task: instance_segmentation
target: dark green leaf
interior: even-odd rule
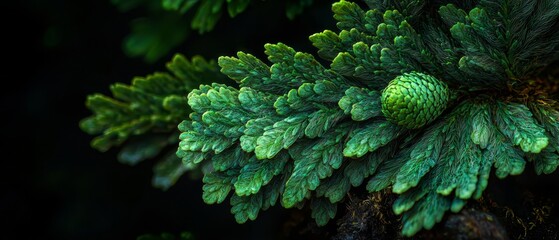
[[[329,202],[327,199],[323,198],[315,198],[311,203],[312,216],[315,220],[318,226],[323,226],[327,224],[329,220],[334,218],[336,214],[337,209],[337,205]]]

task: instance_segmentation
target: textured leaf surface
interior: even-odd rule
[[[231,213],[234,214],[235,218],[238,223],[245,223],[248,219],[255,220],[262,206],[263,197],[261,192],[250,196],[242,197],[237,195],[233,195],[230,202],[232,206]]]
[[[399,195],[393,206],[395,213],[403,215],[402,234],[410,237],[422,229],[431,229],[448,211],[459,212],[470,198],[479,199],[486,188],[493,167],[498,178],[523,173],[527,161],[533,162],[537,173],[552,173],[559,166],[558,154],[559,116],[553,93],[546,93],[535,86],[543,75],[538,72],[524,78],[529,69],[547,70],[539,63],[552,61],[555,33],[548,31],[551,26],[558,26],[559,17],[555,11],[536,7],[533,1],[499,0],[455,2],[455,5],[413,0],[397,1],[367,0],[366,4],[374,9],[364,10],[358,4],[341,0],[332,6],[339,31],[328,30],[312,35],[309,40],[318,48],[318,55],[328,61],[329,67],[324,66],[310,54],[300,52],[282,43],[264,45],[268,63],[241,51],[235,57],[220,57],[221,72],[239,83],[239,89],[220,85],[203,86],[189,95],[189,103],[194,111],[180,127],[183,135],[178,153],[187,164],[198,164],[203,159],[212,163],[204,188],[207,203],[221,202],[231,193],[232,212],[240,223],[254,219],[261,209],[266,209],[280,201],[284,208],[301,207],[310,200],[312,215],[319,225],[324,225],[335,216],[337,206],[354,187],[359,187],[366,181],[369,192],[390,188]],[[551,47],[525,48],[544,52],[545,60],[540,61],[531,53],[514,52],[518,44],[540,41],[514,36],[512,23],[540,25],[525,17],[527,13],[549,15],[533,18],[543,20],[542,31],[532,34],[551,37]],[[534,61],[535,66],[518,67],[512,58],[521,56]],[[408,128],[396,121],[399,117],[410,123]],[[392,110],[383,111],[383,103],[391,104]],[[542,0],[543,6],[555,6],[550,1]],[[519,12],[519,6],[526,6],[526,12]],[[398,100],[383,102],[397,96]],[[393,82],[406,78],[410,81]]]
[[[315,190],[320,184],[320,180],[331,176],[334,169],[338,169],[341,165],[343,158],[342,152],[343,146],[341,141],[347,133],[347,127],[345,128],[339,128],[313,143],[306,142],[302,142],[298,145],[290,149],[290,154],[295,161],[293,172],[291,176],[286,183],[284,194],[282,200],[283,205],[288,208],[293,206],[304,199],[309,194],[309,190]]]
[[[312,216],[315,220],[318,226],[323,226],[327,224],[329,220],[334,218],[336,214],[337,209],[337,205],[332,203],[326,199],[322,198],[317,198],[312,200],[311,203]]]
[[[181,55],[177,55],[166,65],[170,73],[157,73],[143,77],[134,78],[131,85],[118,83],[111,86],[112,97],[99,94],[89,95],[86,104],[93,114],[80,122],[80,126],[83,131],[96,136],[90,144],[99,151],[106,151],[113,147],[122,146],[118,157],[120,161],[127,164],[134,165],[144,160],[168,154],[170,151],[166,147],[177,143],[178,133],[175,128],[189,112],[186,95],[201,83],[210,79],[220,82],[226,82],[225,76],[219,73],[216,63],[197,56],[189,60]],[[172,161],[167,157],[162,157],[162,161],[155,167],[154,186],[166,189],[176,181],[184,171],[176,161]]]
[[[204,185],[203,189],[204,191],[202,197],[205,203],[209,204],[220,203],[224,201],[228,195],[232,188],[232,183],[235,178],[235,173],[233,171],[225,173],[219,172],[206,173],[203,179]]]
[[[509,138],[514,145],[519,145],[524,152],[538,153],[548,145],[549,140],[544,133],[546,131],[532,118],[532,114],[528,108],[528,107],[523,104],[513,103],[507,103],[497,102],[496,113],[496,117],[497,125],[502,133]]]
[[[341,98],[338,103],[339,107],[343,110],[345,114],[351,114],[352,119],[356,121],[363,121],[381,115],[380,93],[373,91],[368,91],[367,89],[363,89],[352,87],[345,91],[345,96]]]
[[[256,157],[260,159],[272,158],[283,149],[289,148],[293,143],[304,135],[304,130],[308,123],[306,115],[302,114],[303,115],[297,115],[287,118],[282,121],[276,123],[269,129],[264,131],[263,135],[257,139],[255,150]]]
[[[396,182],[394,183],[393,190],[396,193],[402,193],[413,187],[417,186],[422,177],[437,163],[440,157],[445,138],[445,134],[441,125],[433,125],[414,146],[410,154],[410,158],[402,167],[399,171],[396,177]]]
[[[281,173],[289,157],[286,153],[279,155],[273,159],[263,161],[253,158],[241,169],[237,180],[234,184],[235,190],[237,195],[241,196],[253,194],[257,193],[263,185],[265,185],[269,183],[275,175],[277,175]]]
[[[353,131],[348,142],[347,142],[343,151],[344,156],[349,157],[360,157],[364,155],[369,152],[375,151],[380,147],[385,145],[389,142],[393,140],[401,131],[400,127],[397,126],[385,121],[378,121],[364,126]]]

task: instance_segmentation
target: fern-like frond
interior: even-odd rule
[[[127,164],[134,165],[141,161],[158,156],[166,147],[177,143],[178,132],[176,126],[190,111],[187,102],[186,94],[200,84],[210,79],[218,81],[226,81],[219,72],[215,62],[207,61],[200,57],[195,57],[189,60],[181,55],[177,55],[166,65],[170,73],[157,73],[144,77],[133,78],[132,85],[118,83],[111,86],[112,97],[101,94],[93,94],[88,97],[86,104],[93,114],[81,121],[80,126],[82,130],[92,135],[97,135],[91,142],[92,147],[100,151],[106,151],[113,147],[123,146],[118,156],[120,161]],[[165,189],[171,186],[186,169],[182,165],[180,160],[173,154],[167,154],[155,168],[154,185]]]
[[[220,57],[219,62],[222,72],[239,83],[239,89],[216,84],[191,91],[188,102],[194,112],[179,126],[182,131],[178,154],[191,166],[207,160],[214,165],[205,176],[204,198],[207,203],[219,203],[231,195],[232,212],[239,223],[254,219],[258,213],[280,201],[283,207],[301,207],[308,201],[317,224],[323,225],[335,216],[338,205],[352,188],[367,182],[367,189],[372,192],[390,188],[399,196],[393,207],[395,213],[403,215],[403,234],[410,237],[422,229],[431,229],[449,211],[458,212],[467,204],[467,200],[480,198],[487,185],[493,167],[498,178],[521,174],[529,161],[533,162],[537,173],[552,173],[559,164],[557,153],[559,141],[558,110],[551,92],[532,98],[518,95],[517,86],[531,86],[525,77],[540,78],[538,70],[552,61],[552,48],[537,47],[535,51],[545,51],[545,60],[539,61],[530,54],[521,54],[524,58],[533,60],[520,69],[510,61],[515,49],[515,36],[505,18],[520,2],[515,0],[465,1],[454,5],[412,0],[400,1],[369,0],[365,3],[373,9],[364,10],[357,4],[341,0],[332,6],[339,32],[327,30],[310,36],[310,40],[318,49],[318,55],[330,62],[330,66],[324,66],[310,54],[299,52],[283,44],[266,44],[265,50],[269,63],[241,51],[234,57]],[[538,8],[527,12],[545,15],[541,34],[553,36],[547,29],[559,23],[558,13]],[[520,17],[520,22],[532,21]],[[536,1],[549,4],[546,0]]]

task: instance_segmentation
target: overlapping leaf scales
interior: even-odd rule
[[[284,151],[283,154],[278,155],[273,159],[263,161],[259,160],[254,157],[251,158],[246,165],[243,166],[239,173],[237,180],[234,184],[235,190],[237,195],[242,196],[250,195],[259,192],[260,188],[270,182],[274,176],[280,174],[283,170],[285,165],[289,158],[288,154]]]
[[[298,115],[294,115],[276,123],[272,126],[264,131],[264,133],[257,140],[254,152],[259,159],[272,158],[283,149],[288,149],[292,145],[300,138],[304,136],[304,130],[308,123],[308,116],[303,113]]]
[[[414,146],[410,154],[410,159],[406,161],[397,174],[393,189],[394,193],[402,193],[413,187],[417,186],[422,177],[438,162],[445,138],[445,132],[443,131],[442,124],[435,124],[427,130]]]
[[[387,144],[398,136],[398,135],[404,131],[398,126],[384,120],[374,121],[359,128],[352,131],[346,144],[343,150],[344,157],[360,157],[369,152],[372,152]]]
[[[438,191],[441,185],[446,180],[445,176],[450,176],[448,172],[454,169],[448,167],[448,162],[454,160],[448,158],[445,153],[441,153],[440,157],[433,167],[419,183],[419,185],[404,192],[400,196],[394,203],[394,211],[398,214],[403,213],[403,226],[402,233],[406,236],[411,236],[423,228],[427,229],[431,229],[435,223],[441,220],[443,215],[450,207],[450,203],[445,196],[440,195]],[[451,116],[444,121],[442,128],[448,130],[456,124],[457,116]],[[404,152],[400,155],[400,159],[405,159],[410,157],[411,149]],[[398,170],[392,170],[392,179],[397,179]],[[445,141],[453,141],[453,138],[449,138],[448,135],[443,137]],[[382,178],[375,177],[371,181],[376,180],[382,180]],[[420,168],[419,172],[425,171]],[[382,167],[379,174],[382,174]],[[404,164],[400,164],[402,167]]]
[[[240,137],[240,143],[244,151],[250,152],[254,152],[259,137],[263,135],[266,128],[273,125],[275,122],[279,121],[279,118],[269,117],[263,117],[250,120],[246,123],[246,127],[244,133],[244,135]]]
[[[380,93],[376,91],[371,91],[367,89],[359,88],[355,87],[351,87],[345,91],[345,96],[341,98],[338,103],[339,107],[343,110],[345,114],[350,114],[352,119],[356,121],[363,121],[375,117],[380,116],[381,112]]]
[[[294,114],[300,112],[306,112],[319,110],[321,109],[334,107],[343,95],[343,92],[341,93],[334,90],[339,89],[345,89],[345,86],[326,80],[320,80],[313,83],[304,83],[296,89],[292,89],[285,95],[278,97],[274,104],[277,114],[283,115]]]
[[[337,27],[341,30],[350,30],[354,28],[361,32],[367,29],[364,28],[365,22],[365,11],[360,8],[358,4],[351,2],[343,1],[341,2],[333,3],[332,10],[334,13],[334,17],[337,21]]]
[[[451,201],[448,195],[455,189],[457,198],[469,199],[476,189],[477,175],[479,169],[481,148],[472,142],[471,133],[473,128],[471,123],[473,118],[482,112],[472,102],[466,102],[458,106],[454,111],[427,130],[414,146],[402,151],[400,159],[412,159],[403,162],[400,166],[395,165],[400,170],[392,170],[391,180],[395,181],[393,191],[403,194],[394,202],[394,211],[399,214],[403,213],[404,223],[402,233],[407,236],[411,236],[423,228],[428,229],[432,228],[436,222],[440,221],[445,212],[452,208],[454,212],[461,209],[463,201],[459,200]],[[421,153],[418,148],[422,146],[428,151]],[[379,180],[383,180],[384,178],[375,177],[370,181]],[[458,148],[459,144],[464,144],[466,148]],[[417,161],[424,158],[424,162]],[[383,174],[381,167],[379,174]]]
[[[526,105],[518,103],[504,103],[500,101],[496,103],[495,116],[496,124],[500,131],[515,145],[519,145],[524,152],[538,153],[548,145],[549,139],[545,134],[545,130],[540,126],[532,116],[532,114]]]
[[[80,127],[87,133],[98,136],[93,139],[91,145],[102,152],[116,146],[123,146],[118,156],[120,161],[132,165],[136,164],[141,161],[161,155],[163,160],[156,165],[153,182],[156,187],[166,189],[172,185],[185,170],[179,165],[180,161],[169,152],[160,154],[169,145],[176,144],[178,134],[176,127],[189,112],[186,96],[188,92],[201,83],[210,79],[220,82],[227,81],[219,72],[216,63],[212,61],[207,61],[198,56],[188,59],[181,55],[177,55],[167,65],[169,73],[157,73],[143,77],[135,77],[131,85],[118,83],[111,86],[112,97],[96,94],[89,96],[86,105],[94,114],[82,120]],[[174,165],[177,169],[172,169]]]
[[[318,226],[323,226],[327,224],[329,220],[334,218],[336,214],[337,210],[337,204],[332,203],[326,199],[324,198],[314,198],[311,202],[310,206],[311,206],[312,213],[311,215],[315,220]]]
[[[457,169],[453,178],[452,185],[455,189],[455,194],[458,199],[468,199],[472,197],[476,189],[479,173],[480,165],[484,159],[482,157],[482,149],[472,141],[471,135],[474,131],[472,121],[474,117],[480,114],[480,108],[477,108],[478,104],[472,104],[472,108],[468,109],[463,124],[466,126],[460,130],[462,131],[458,140],[456,153],[457,155],[457,161],[453,167],[453,168]]]
[[[204,184],[203,189],[203,194],[202,199],[208,204],[220,203],[224,201],[228,195],[232,188],[232,183],[236,177],[236,173],[232,170],[231,171],[221,172],[214,172],[206,173],[203,179]]]
[[[483,102],[476,104],[475,109],[478,111],[477,114],[472,115],[471,124],[472,129],[471,134],[471,138],[473,143],[478,145],[482,149],[482,152],[478,178],[473,198],[478,199],[480,198],[482,193],[487,186],[494,160],[494,158],[490,156],[493,146],[489,144],[496,139],[496,134],[493,129],[494,129],[492,121],[491,120],[489,104],[487,102]]]
[[[383,161],[374,174],[369,180],[366,187],[368,191],[373,192],[382,190],[388,187],[393,184],[398,173],[401,168],[408,158],[411,151],[408,147],[394,153],[390,161]]]
[[[559,27],[559,6],[557,1],[547,0],[531,0],[527,1],[517,0],[484,0],[467,14],[454,6],[448,5],[440,9],[440,14],[447,25],[452,26],[451,32],[455,40],[459,42],[464,53],[460,67],[469,76],[486,79],[485,85],[498,88],[504,88],[508,78],[517,79],[524,79],[535,72],[555,61],[559,58],[556,50],[559,43],[559,34],[551,29]],[[483,81],[475,84],[484,85]]]
[[[549,145],[539,154],[533,154],[529,155],[530,159],[533,160],[537,175],[542,173],[547,174],[553,173],[559,165],[559,111],[555,109],[549,104],[541,104],[533,103],[529,105],[531,111],[538,122],[546,131],[546,135],[549,140]]]
[[[185,121],[179,125],[179,130],[184,131],[180,135],[179,152],[204,152],[204,153],[212,151],[212,152],[219,153],[226,149],[232,145],[234,140],[228,138],[205,128],[201,123],[201,118],[199,122],[191,122]],[[200,116],[196,113],[192,113],[191,118],[195,116]]]
[[[294,167],[293,172],[286,183],[284,194],[282,200],[283,205],[288,208],[293,206],[304,199],[309,195],[311,190],[315,190],[320,184],[320,180],[331,176],[334,169],[338,169],[341,165],[343,158],[343,139],[348,134],[349,126],[340,126],[329,132],[319,139],[312,141],[301,141],[289,149],[289,153],[294,160]]]
[[[342,41],[336,33],[330,30],[326,30],[321,33],[317,33],[310,36],[309,38],[312,43],[318,50],[318,55],[322,58],[328,60],[333,60],[337,55],[339,53],[344,51],[344,49],[348,49],[351,45],[345,47]]]
[[[271,182],[262,189],[264,195],[264,199],[262,207],[262,210],[266,210],[275,205],[279,200],[284,188],[286,181],[292,170],[292,164],[288,162],[284,168],[284,171],[278,176],[273,178]]]
[[[416,233],[423,228],[427,229],[431,229],[437,222],[441,221],[444,214],[451,207],[450,201],[445,197],[435,193],[430,193],[417,202],[415,206],[410,211],[405,213],[402,219],[403,223],[402,234],[405,236],[412,236]]]
[[[503,88],[506,84],[506,64],[503,53],[505,50],[504,41],[498,28],[500,23],[489,17],[489,13],[484,8],[474,8],[468,13],[450,4],[439,8],[439,13],[444,23],[450,28],[450,32],[454,41],[446,43],[447,53],[438,56],[441,61],[449,61],[439,57],[446,56],[451,58],[453,68],[448,69],[455,79],[466,88],[470,90],[492,88]],[[441,38],[430,38],[438,42],[447,37]],[[455,74],[456,66],[461,74],[459,75]],[[448,50],[454,51],[449,53]],[[455,60],[459,58],[459,62]]]
[[[333,57],[332,48],[339,51],[331,64],[332,69],[347,77],[354,78],[364,85],[379,90],[385,87],[387,83],[395,77],[403,73],[420,70],[435,75],[442,75],[444,72],[443,68],[436,60],[422,38],[408,22],[408,21],[399,11],[388,8],[381,13],[378,8],[364,12],[358,5],[343,1],[333,5],[336,18],[340,20],[339,26],[342,30],[337,38],[330,31],[314,35],[310,38],[319,49],[319,53],[323,53],[329,59]],[[420,11],[422,4],[416,4],[408,1],[407,6],[397,4],[401,10],[412,11]]]
[[[308,123],[306,127],[304,132],[306,137],[311,138],[321,137],[330,129],[341,120],[344,118],[343,112],[338,109],[321,109],[312,113],[309,117]]]
[[[351,184],[348,177],[344,176],[344,171],[342,170],[344,167],[340,169],[335,171],[332,176],[326,179],[320,183],[316,190],[316,197],[323,197],[327,199],[332,203],[337,203],[341,201],[347,194],[351,188]]]
[[[234,214],[235,218],[238,223],[243,223],[250,219],[251,220],[255,220],[259,212],[262,207],[263,201],[263,192],[259,192],[254,195],[244,196],[233,195],[230,200],[232,206],[231,213]]]
[[[176,153],[177,157],[181,159],[185,167],[189,170],[196,168],[200,162],[202,162],[208,156],[212,154],[208,153],[207,153],[195,151],[186,151],[182,150],[179,148]]]
[[[81,121],[80,127],[85,131],[91,134],[102,134],[93,140],[92,144],[97,150],[105,151],[112,147],[124,143],[128,138],[150,132],[173,132],[177,123],[188,114],[188,109],[185,104],[187,100],[185,96],[192,88],[200,83],[200,76],[223,81],[223,77],[220,76],[215,63],[206,61],[199,57],[195,57],[190,61],[178,54],[167,66],[171,74],[165,73],[157,73],[144,77],[138,77],[133,80],[132,85],[117,83],[111,87],[114,98],[100,94],[90,95],[86,103],[93,115]]]
[[[495,129],[495,139],[493,144],[488,147],[488,150],[485,155],[487,159],[494,159],[494,166],[496,169],[495,173],[498,178],[503,178],[509,175],[517,175],[523,172],[525,167],[526,162],[523,158],[525,154],[519,149],[515,148],[512,144],[505,140],[505,136],[504,136]]]
[[[465,56],[462,56],[458,64],[459,69],[466,75],[473,88],[480,88],[485,86],[490,87],[499,88],[503,87],[506,81],[505,68],[504,70],[500,62],[503,56],[498,51],[491,48],[491,46],[481,39],[472,26],[459,22],[450,29],[453,37],[455,39],[461,44],[461,48],[466,52]],[[475,8],[472,12],[476,10]]]
[[[242,151],[241,147],[233,146],[228,148],[219,154],[215,154],[212,158],[212,166],[214,171],[219,171],[224,172],[231,169],[237,169],[243,166],[250,161],[251,156]]]
[[[331,62],[330,68],[324,67],[310,54],[298,52],[282,43],[266,45],[264,49],[271,66],[249,54],[238,53],[237,58],[223,57],[218,60],[223,72],[240,84],[240,90],[218,85],[200,87],[189,96],[189,103],[195,112],[179,128],[184,132],[178,155],[194,160],[184,162],[196,164],[206,157],[213,165],[206,180],[205,195],[209,203],[222,202],[231,191],[232,212],[240,223],[255,218],[260,209],[266,209],[280,200],[284,207],[300,207],[309,199],[313,216],[321,226],[334,217],[337,205],[353,187],[360,186],[366,179],[368,191],[378,191],[391,187],[399,196],[392,209],[398,214],[403,214],[403,235],[411,236],[422,229],[430,229],[441,220],[446,211],[459,212],[470,198],[480,198],[487,185],[492,166],[498,178],[519,174],[523,171],[527,160],[533,161],[537,173],[552,173],[559,164],[558,154],[559,112],[547,99],[533,103],[484,95],[497,88],[505,93],[513,76],[519,76],[520,70],[511,65],[510,57],[513,44],[503,11],[517,8],[503,5],[503,1],[518,3],[514,0],[486,0],[477,5],[470,1],[440,7],[438,13],[421,14],[429,3],[414,0],[398,1],[384,1],[368,0],[367,4],[376,8],[366,11],[354,3],[343,1],[333,4],[333,10],[341,32],[325,31],[310,37],[320,56]],[[381,92],[394,77],[410,72],[419,72],[433,76],[448,84],[454,96],[442,115],[426,126],[411,130],[389,123],[381,113]],[[545,25],[554,24],[553,17],[547,16]]]
[[[546,131],[550,135],[549,139],[553,140],[554,139],[559,139],[559,114],[559,110],[555,109],[550,104],[546,104],[530,103],[529,107],[534,116],[537,120],[539,124],[541,124]],[[559,147],[559,140],[551,141],[550,140],[550,144],[556,148]]]
[[[527,157],[534,162],[535,171],[538,175],[543,173],[544,174],[550,174],[554,172],[557,168],[559,165],[559,154],[556,148],[550,146],[545,149],[539,154],[532,154]]]
[[[296,60],[297,52],[293,49],[282,43],[276,44],[265,44],[265,52],[271,62],[274,63],[270,69],[271,76],[268,82],[265,82],[267,90],[280,94],[285,94],[290,90],[299,86],[306,81],[301,71],[302,69],[295,68],[295,62],[300,61],[305,57],[310,57],[299,54]]]
[[[445,118],[445,126],[444,126],[446,134],[444,143],[447,147],[441,151],[441,155],[438,164],[439,166],[437,175],[446,176],[455,176],[461,173],[458,172],[466,169],[454,167],[454,165],[461,165],[466,159],[461,158],[464,156],[460,154],[461,148],[460,143],[462,139],[471,137],[468,131],[472,129],[463,130],[468,124],[467,113],[471,107],[471,104],[461,104],[461,106],[457,107],[453,114],[449,114],[447,118]],[[457,186],[458,179],[454,177],[450,178],[446,177],[438,177],[436,184],[437,186],[435,190],[438,193],[444,195],[449,195]]]
[[[367,155],[362,159],[358,159],[355,161],[351,161],[344,170],[344,175],[348,178],[350,183],[355,187],[360,186],[364,180],[369,176],[375,174],[380,166],[386,161],[393,158],[395,153],[399,147],[399,144],[395,141],[390,143]]]
[[[441,6],[439,9],[439,13],[440,17],[443,22],[447,27],[451,27],[455,25],[455,24],[459,22],[467,24],[471,22],[469,20],[467,17],[467,13],[462,9],[456,7],[455,5],[451,4],[446,4],[448,5]]]
[[[559,59],[559,54],[557,50],[559,45],[559,34],[556,30],[559,26],[559,2],[552,0],[529,0],[525,1],[521,0],[500,0],[498,1],[482,1],[482,6],[488,9],[499,11],[497,16],[502,23],[502,33],[508,46],[507,56],[508,66],[512,75],[517,78],[526,78],[528,74],[532,74],[542,68]]]
[[[265,83],[270,80],[270,75],[269,66],[268,66],[257,58],[252,55],[241,52],[240,51],[237,55],[238,58],[230,57],[221,57],[218,59],[218,63],[221,68],[221,72],[239,83],[241,87],[245,86],[249,86],[255,89],[261,89],[258,87],[265,87]]]
[[[361,158],[348,161],[340,167],[340,169],[335,170],[332,176],[322,181],[316,190],[316,197],[325,197],[330,200],[331,203],[335,203],[339,202],[347,195],[351,188],[351,186],[356,187],[360,186],[365,179],[374,173],[375,173],[378,167],[382,162],[391,158],[395,147],[394,143],[389,145],[385,146]]]

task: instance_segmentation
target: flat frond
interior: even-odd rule
[[[186,95],[194,88],[208,79],[218,82],[226,82],[225,77],[219,73],[217,64],[213,61],[208,61],[198,56],[188,59],[181,55],[177,55],[167,65],[169,73],[157,73],[143,77],[134,78],[131,85],[117,83],[111,86],[112,97],[99,94],[90,95],[85,105],[94,113],[80,122],[80,126],[83,131],[96,136],[90,144],[99,151],[106,151],[113,147],[122,146],[118,157],[121,162],[132,165],[151,158],[162,156],[162,161],[156,166],[153,182],[155,186],[166,189],[173,184],[184,171],[180,166],[180,161],[165,156],[172,154],[166,147],[177,143],[178,132],[175,127],[192,111],[188,108]],[[177,165],[176,171],[169,168]]]
[[[210,161],[212,165],[205,178],[204,194],[207,203],[222,202],[231,191],[232,212],[240,223],[255,218],[260,209],[266,209],[280,201],[285,208],[300,207],[310,202],[313,217],[319,225],[324,225],[335,216],[338,203],[343,201],[351,190],[367,181],[367,190],[372,192],[390,188],[399,196],[393,206],[394,213],[403,215],[403,234],[410,237],[422,229],[431,229],[448,211],[459,212],[470,198],[479,199],[486,188],[493,167],[498,178],[523,173],[527,160],[534,162],[537,174],[554,172],[559,164],[558,153],[559,113],[546,94],[536,101],[502,94],[516,93],[517,86],[524,86],[521,69],[511,61],[516,44],[535,41],[512,36],[510,21],[528,23],[524,15],[538,12],[544,15],[540,36],[554,36],[546,29],[556,24],[555,12],[515,0],[452,1],[456,5],[414,0],[396,1],[367,0],[366,4],[374,9],[366,10],[354,3],[342,0],[333,5],[334,16],[338,23],[339,32],[327,30],[310,36],[310,40],[318,49],[318,55],[327,60],[331,66],[324,66],[310,54],[297,51],[282,43],[264,45],[269,64],[249,54],[239,52],[236,57],[220,57],[221,72],[239,83],[239,89],[216,84],[203,86],[189,94],[188,101],[194,113],[178,127],[182,131],[178,154],[188,166]],[[430,114],[427,122],[418,126],[393,123],[384,109],[387,103],[380,97],[389,93],[387,86],[403,76],[419,76],[389,90],[405,99],[394,104],[394,115],[411,120],[422,117],[414,115],[416,108],[423,109]],[[526,6],[526,12],[518,12],[518,18],[510,18],[509,10],[520,11],[518,6]],[[550,48],[538,47],[547,61],[552,54]],[[441,82],[421,84],[415,84],[427,76]],[[544,6],[555,6],[546,0],[541,0]],[[529,54],[519,59],[532,59]]]
[[[334,204],[324,198],[316,198],[312,200],[310,205],[312,212],[311,216],[314,218],[318,226],[323,226],[327,224],[329,220],[334,218],[336,214],[337,210],[337,204]]]
[[[548,137],[544,134],[545,130],[540,126],[532,116],[532,114],[526,105],[518,103],[509,103],[497,102],[495,111],[496,113],[494,118],[498,127],[502,134],[506,136],[514,145],[519,145],[524,152],[538,153],[548,145],[549,141]]]

